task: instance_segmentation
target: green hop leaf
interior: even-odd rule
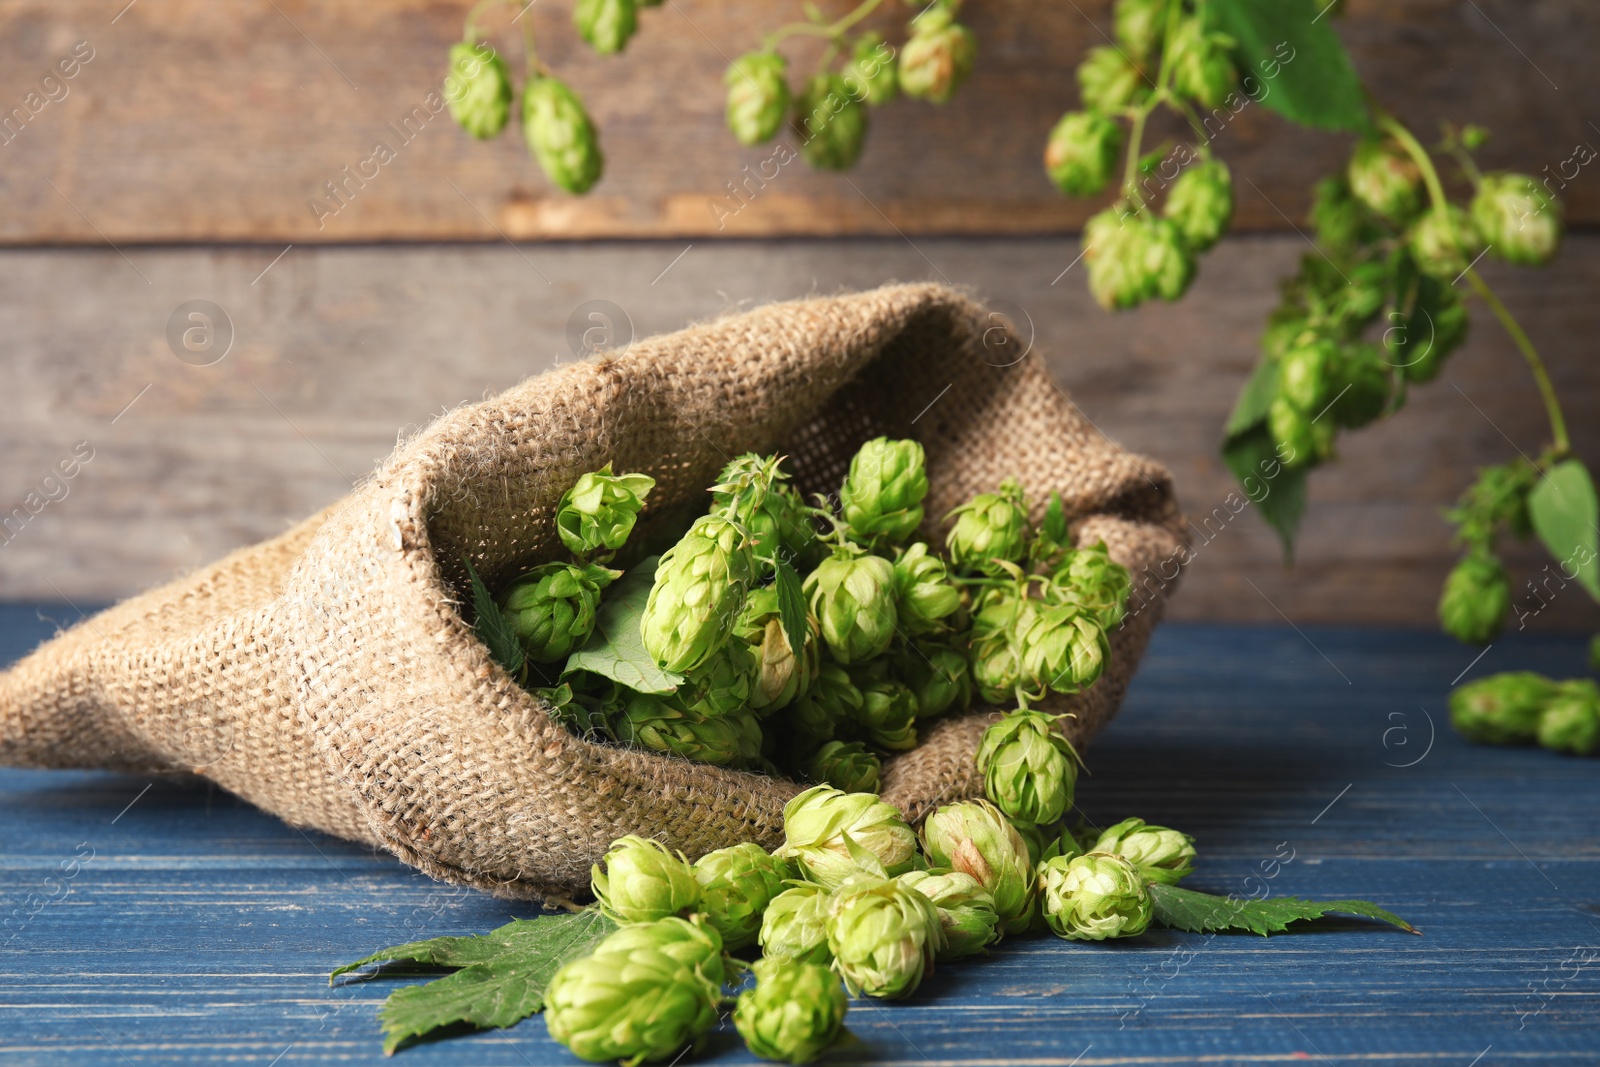
[[[529,659],[543,663],[560,662],[585,641],[594,627],[602,590],[623,573],[594,564],[576,565],[561,563],[551,563],[536,567],[513,581],[501,596],[499,603],[503,616],[516,635]]]
[[[835,741],[824,742],[801,766],[801,772],[808,781],[832,786],[850,793],[878,793],[880,788],[881,765],[879,759],[860,742]]]
[[[1419,933],[1409,923],[1372,903],[1358,900],[1312,901],[1291,897],[1250,900],[1218,896],[1157,883],[1147,887],[1154,905],[1154,921],[1165,927],[1192,932],[1239,930],[1265,935],[1285,930],[1292,921],[1318,918],[1329,913],[1343,913],[1378,919],[1411,933]]]
[[[857,39],[851,57],[843,72],[843,77],[855,96],[863,100],[870,106],[880,106],[893,100],[898,94],[898,81],[894,50],[887,45],[882,35],[876,32],[867,32]]]
[[[1227,229],[1232,217],[1234,203],[1231,174],[1225,163],[1219,160],[1208,160],[1189,168],[1180,175],[1169,192],[1163,208],[1164,215],[1173,222],[1187,247],[1197,253],[1210,249]]]
[[[583,474],[562,497],[556,510],[556,527],[563,544],[576,556],[582,557],[601,551],[615,551],[621,548],[633,530],[636,519],[656,481],[647,475],[634,473],[618,475],[612,474],[611,463],[607,464],[599,470]]]
[[[1090,49],[1077,71],[1081,102],[1087,109],[1104,112],[1114,112],[1139,103],[1147,96],[1152,86],[1145,72],[1135,65],[1123,51],[1115,47],[1099,46]]]
[[[1438,606],[1440,625],[1448,634],[1465,643],[1486,644],[1499,633],[1510,605],[1510,590],[1506,572],[1497,558],[1485,552],[1473,551],[1460,561],[1447,577]]]
[[[795,104],[794,127],[802,140],[801,153],[808,164],[821,169],[846,170],[853,166],[859,157],[868,128],[868,116],[861,100],[850,92],[850,86],[841,75],[819,74],[811,79]]]
[[[1593,597],[1600,599],[1600,508],[1592,478],[1581,460],[1568,459],[1552,466],[1528,493],[1527,506],[1532,528],[1565,573],[1570,571]]]
[[[966,801],[942,806],[925,819],[922,830],[922,843],[929,862],[936,867],[952,869],[969,875],[990,894],[1004,934],[1024,933],[1032,923],[1036,901],[1036,879],[1027,844],[1019,832],[993,805],[983,801]]]
[[[1534,672],[1519,671],[1496,674],[1458,686],[1451,693],[1449,700],[1451,721],[1456,730],[1469,740],[1491,744],[1527,743],[1536,738],[1542,713],[1558,692],[1556,683]]]
[[[654,582],[640,625],[644,646],[662,668],[685,673],[704,663],[724,645],[744,607],[748,588],[754,576],[755,562],[749,539],[740,525],[720,515],[707,515],[696,521],[684,537],[660,558]]]
[[[785,862],[771,855],[755,843],[747,842],[710,852],[695,862],[692,869],[701,889],[701,912],[720,935],[726,950],[736,951],[755,943],[761,926],[763,912],[783,888],[783,883],[789,872]]]
[[[853,994],[888,999],[902,999],[912,995],[944,946],[943,926],[935,906],[926,896],[891,879],[862,876],[839,888],[831,901],[827,922],[828,942],[835,968]]]
[[[1471,203],[1471,216],[1479,234],[1494,254],[1512,263],[1528,265],[1541,265],[1549,262],[1558,250],[1563,230],[1561,206],[1545,187],[1529,176],[1511,173],[1485,175]]]
[[[693,870],[686,860],[659,842],[634,835],[628,835],[614,841],[603,858],[604,870],[597,864],[591,870],[592,889],[604,915],[620,925],[646,923],[694,910],[701,902],[701,889]]]
[[[1050,180],[1066,195],[1080,197],[1094,196],[1104,190],[1115,175],[1123,143],[1122,126],[1095,111],[1077,111],[1064,114],[1051,131],[1045,150],[1044,165]]]
[[[449,74],[445,80],[444,95],[453,119],[474,138],[486,140],[499,134],[509,120],[513,95],[510,73],[503,59],[487,44],[462,41],[452,46],[449,53]]]
[[[1538,723],[1537,736],[1539,743],[1547,748],[1581,756],[1593,755],[1600,747],[1600,691],[1592,680],[1583,679],[1561,683],[1556,694],[1545,707]]]
[[[523,111],[524,134],[531,153],[552,182],[569,193],[580,194],[588,191],[600,178],[604,164],[595,129],[578,96],[562,82],[550,77],[540,77],[525,88]]]
[[[984,776],[986,796],[1010,818],[1037,824],[1055,823],[1072,804],[1078,768],[1077,757],[1070,743],[1055,730],[1052,717],[1032,710],[1008,713],[985,731],[977,753],[978,770]]]
[[[870,793],[848,793],[820,784],[802,792],[788,802],[784,808],[785,843],[778,855],[797,861],[811,880],[833,889],[862,870],[851,853],[851,844],[872,854],[891,877],[911,868],[917,860],[916,837],[897,810]]]
[[[835,1043],[840,1033],[849,1003],[839,977],[825,966],[778,959],[760,959],[751,967],[757,984],[740,995],[734,1012],[734,1025],[752,1052],[763,1059],[799,1064],[810,1063]]]
[[[951,961],[975,955],[1000,938],[999,921],[992,895],[968,873],[950,870],[913,870],[896,878],[900,884],[925,896],[935,905],[944,935],[944,948],[935,955],[939,962]]]
[[[1196,853],[1193,837],[1178,831],[1145,823],[1143,819],[1129,818],[1102,831],[1086,851],[1120,856],[1135,865],[1144,881],[1175,884],[1192,872]]]
[[[805,579],[804,589],[811,611],[819,621],[821,633],[828,650],[835,660],[845,665],[880,656],[887,650],[895,634],[898,616],[895,602],[893,565],[886,559],[873,555],[853,555],[842,551],[824,561]]]
[[[724,83],[727,88],[726,123],[738,141],[746,145],[756,145],[770,140],[780,129],[790,104],[790,94],[786,78],[787,63],[783,56],[774,52],[755,52],[742,56],[731,64],[724,75]]]
[[[1425,273],[1448,284],[1462,274],[1483,249],[1476,227],[1466,211],[1454,205],[1446,205],[1445,210],[1429,210],[1414,223],[1407,237],[1407,246],[1418,268]]]
[[[1137,936],[1146,930],[1151,920],[1153,906],[1142,875],[1133,862],[1120,856],[1104,853],[1092,852],[1069,858],[1060,855],[1041,864],[1039,874],[1044,918],[1051,930],[1064,939],[1097,941],[1106,939]]]
[[[1347,166],[1346,175],[1351,194],[1369,210],[1395,224],[1404,225],[1420,211],[1422,204],[1422,178],[1418,166],[1398,143],[1391,139],[1366,138],[1358,144]]]
[[[811,883],[795,884],[776,896],[768,906],[763,916],[758,941],[764,955],[769,959],[828,965],[833,959],[828,945],[826,922],[832,894],[829,889]]]
[[[840,493],[842,515],[851,535],[866,543],[881,541],[900,543],[912,535],[923,520],[922,502],[928,490],[923,446],[914,440],[896,440],[880,437],[865,442],[854,455]]]
[[[637,29],[637,0],[578,0],[573,15],[573,21],[581,37],[602,55],[613,55],[621,52]]]
[[[949,20],[946,8],[919,17],[913,24],[913,32],[902,48],[898,60],[898,82],[906,96],[939,104],[946,103],[972,72],[976,53],[976,40],[966,27]]]

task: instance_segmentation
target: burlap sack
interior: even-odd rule
[[[508,896],[556,899],[583,891],[591,864],[615,837],[634,831],[660,837],[691,856],[741,840],[781,841],[781,807],[798,785],[586,741],[569,734],[492,661],[469,624],[460,557],[469,554],[489,582],[559,549],[549,511],[578,475],[608,462],[658,479],[637,537],[704,510],[707,487],[725,460],[747,450],[790,454],[806,492],[835,490],[858,443],[877,434],[918,437],[928,452],[930,538],[949,508],[1016,475],[1040,505],[1050,489],[1062,490],[1078,541],[1107,540],[1114,556],[1137,573],[1172,557],[1185,535],[1166,470],[1103,439],[1054,383],[1036,354],[1013,364],[984,310],[944,287],[903,285],[857,295],[777,304],[639,343],[618,358],[568,365],[442,417],[402,446],[352,494],[283,535],[118,605],[66,631],[0,677],[0,760],[9,765],[196,772],[293,824],[380,845],[429,874]],[[982,793],[972,754],[991,712],[978,711],[934,724],[920,747],[887,762],[883,794],[915,820],[938,801]],[[1087,694],[1058,703],[1081,746],[1112,716],[1161,610],[1159,593],[1112,636],[1113,667]]]

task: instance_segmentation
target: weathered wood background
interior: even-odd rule
[[[976,0],[967,7],[982,50],[973,82],[945,108],[901,101],[878,113],[860,168],[841,178],[790,164],[733,215],[724,189],[773,150],[739,148],[721,126],[721,67],[793,6],[680,0],[644,12],[643,29],[622,59],[600,59],[575,46],[565,2],[532,6],[545,60],[583,92],[605,136],[608,175],[585,200],[552,195],[514,137],[482,146],[437,116],[335,214],[318,219],[308,205],[435,87],[466,2],[325,0],[0,0],[0,108],[13,117],[0,151],[0,399],[0,512],[10,512],[85,440],[95,455],[51,503],[0,547],[0,597],[102,600],[126,594],[284,526],[340,494],[392,446],[398,432],[572,356],[568,320],[585,300],[611,301],[637,337],[770,299],[924,278],[964,285],[1022,321],[1055,374],[1110,436],[1170,463],[1197,523],[1232,491],[1214,451],[1222,422],[1250,363],[1275,282],[1309,248],[1296,230],[1312,180],[1340,164],[1349,139],[1297,130],[1251,105],[1217,139],[1240,179],[1238,234],[1211,255],[1185,302],[1112,317],[1085,295],[1073,232],[1096,205],[1057,197],[1037,163],[1046,130],[1076,98],[1072,67],[1110,22],[1106,0],[1062,5]],[[1439,514],[1480,466],[1540,446],[1536,397],[1508,341],[1481,315],[1468,348],[1392,422],[1346,438],[1341,463],[1317,475],[1297,567],[1282,568],[1274,539],[1249,511],[1196,533],[1203,547],[1173,611],[1182,617],[1427,623],[1451,552]],[[1353,0],[1339,29],[1376,92],[1425,132],[1442,120],[1479,121],[1495,130],[1484,162],[1557,175],[1579,143],[1600,144],[1592,57],[1600,43],[1600,9],[1581,0]],[[1599,457],[1600,376],[1589,351],[1600,328],[1600,239],[1582,231],[1600,221],[1600,168],[1588,166],[1562,192],[1578,232],[1548,270],[1490,272],[1546,353],[1568,403],[1581,454]],[[180,362],[166,340],[172,312],[188,300],[213,301],[232,321],[232,349],[211,367]],[[81,41],[94,56],[20,129],[14,110]],[[1557,590],[1529,625],[1592,628],[1600,616],[1579,590]],[[1544,563],[1531,551],[1519,557],[1526,577]]]

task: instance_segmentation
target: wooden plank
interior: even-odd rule
[[[878,112],[860,168],[845,178],[773,161],[774,147],[740,149],[722,126],[722,68],[801,5],[750,5],[728,0],[682,0],[644,12],[642,30],[622,59],[599,58],[577,44],[563,4],[531,8],[546,62],[583,93],[603,132],[608,175],[586,199],[553,193],[513,134],[487,145],[474,143],[440,112],[402,139],[392,130],[439,85],[446,46],[457,37],[466,1],[144,0],[125,9],[104,0],[6,0],[0,9],[0,107],[11,113],[81,41],[93,56],[30,115],[13,116],[0,170],[0,244],[225,241],[291,242],[805,234],[1060,233],[1076,230],[1097,204],[1057,196],[1038,162],[1049,127],[1076,102],[1075,63],[1109,25],[1109,0],[1062,5],[996,0],[967,5],[982,51],[971,84],[945,107],[900,101]],[[1580,0],[1454,2],[1354,0],[1342,31],[1376,94],[1429,134],[1440,120],[1479,121],[1496,131],[1484,161],[1559,176],[1578,142],[1600,144],[1582,103],[1600,30],[1600,8]],[[1284,231],[1304,214],[1310,183],[1341,164],[1349,139],[1296,129],[1253,104],[1219,129],[1216,146],[1240,174],[1238,228]],[[1600,222],[1600,188],[1590,168],[1580,169],[1565,191],[1574,222]],[[396,159],[347,184],[340,202],[327,194],[382,141]],[[1155,136],[1183,136],[1179,126],[1158,126]]]
[[[83,440],[95,451],[76,479],[0,549],[0,591],[7,598],[102,600],[123,596],[284,528],[336,498],[389,451],[399,434],[446,408],[493,392],[569,358],[568,322],[587,300],[609,300],[638,337],[770,300],[921,278],[968,285],[1034,328],[1034,345],[1089,416],[1116,441],[1169,463],[1195,527],[1199,554],[1172,609],[1178,618],[1377,622],[1428,626],[1452,550],[1439,512],[1467,485],[1476,467],[1539,448],[1542,431],[1536,395],[1513,349],[1487,316],[1480,316],[1468,346],[1390,422],[1341,438],[1344,461],[1316,474],[1296,569],[1283,569],[1275,538],[1254,514],[1228,515],[1234,484],[1215,456],[1220,429],[1255,356],[1255,341],[1274,296],[1274,282],[1306,249],[1298,237],[1231,239],[1210,256],[1186,301],[1115,316],[1098,310],[1084,289],[1075,240],[884,241],[562,246],[335,249],[248,249],[12,252],[0,255],[0,327],[10,346],[0,374],[7,415],[0,423],[0,514],[9,514]],[[1493,269],[1491,276],[1542,346],[1568,405],[1580,456],[1600,457],[1600,373],[1587,348],[1599,329],[1600,239],[1583,236],[1547,271]],[[175,359],[164,334],[173,309],[194,298],[215,301],[233,321],[233,351],[209,368]],[[1530,625],[1596,628],[1600,614],[1576,586],[1567,586]],[[1521,582],[1547,561],[1533,550],[1512,553]]]
[[[985,957],[940,969],[907,1003],[853,1004],[847,1022],[857,1041],[822,1061],[912,1067],[965,1064],[1067,1067],[1217,1063],[1373,1062],[1574,1064],[1591,1061],[1600,1008],[1592,914],[1600,887],[1600,854],[1591,823],[1600,794],[1592,763],[1537,750],[1466,745],[1444,725],[1442,702],[1463,650],[1440,635],[1403,632],[1167,625],[1158,632],[1122,713],[1091,750],[1078,800],[1096,826],[1134,813],[1196,834],[1201,856],[1191,886],[1221,893],[1374,898],[1420,926],[1425,936],[1342,922],[1274,939],[1157,932],[1112,946],[1011,938]],[[8,940],[0,944],[0,1018],[7,1062],[250,1063],[382,1063],[378,1003],[409,977],[328,988],[327,971],[380,946],[427,936],[481,932],[528,910],[430,881],[372,850],[291,828],[199,783],[74,772],[1,771],[0,813],[7,835],[0,880]],[[533,1018],[513,1028],[416,1046],[401,1054],[407,1064],[574,1064]],[[1495,667],[1568,673],[1582,654],[1581,640],[1540,636],[1497,644]],[[0,610],[0,649],[23,647],[46,631],[22,612]],[[754,1063],[726,1023],[693,1062]]]

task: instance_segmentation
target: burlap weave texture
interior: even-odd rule
[[[586,741],[568,734],[490,658],[466,619],[462,557],[469,556],[490,583],[561,551],[550,518],[555,502],[580,474],[608,462],[658,479],[636,537],[657,535],[705,508],[705,488],[728,458],[749,450],[789,454],[806,493],[836,490],[854,449],[872,435],[915,436],[926,446],[930,483],[926,536],[940,537],[948,510],[1011,475],[1026,484],[1038,515],[1050,490],[1061,490],[1079,544],[1101,540],[1136,574],[1173,558],[1185,538],[1168,471],[1105,440],[1052,380],[1036,353],[1013,363],[984,309],[946,288],[921,284],[772,305],[637,343],[620,356],[562,366],[485,401],[453,410],[403,444],[353,493],[289,532],[117,605],[59,635],[0,677],[0,763],[200,774],[293,824],[380,845],[429,874],[513,897],[566,897],[586,887],[590,865],[618,835],[657,835],[692,857],[738,840],[780,841],[782,806],[799,785]],[[883,795],[916,819],[938,801],[982,792],[972,757],[991,710],[935,722],[917,749],[887,761]],[[1160,613],[1160,597],[1112,635],[1113,665],[1094,688],[1046,707],[1075,714],[1065,729],[1081,746],[1113,715]]]

